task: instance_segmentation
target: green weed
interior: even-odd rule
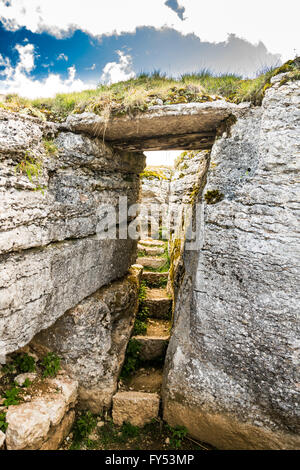
[[[170,434],[170,445],[176,449],[178,449],[181,447],[183,439],[184,439],[187,434],[187,430],[184,426],[180,426],[172,427],[167,424],[166,427]]]
[[[127,346],[125,357],[125,359],[120,376],[121,378],[125,378],[132,374],[138,367],[140,363],[140,353],[141,347],[140,343],[136,340],[134,339],[130,339]]]
[[[43,143],[45,150],[46,154],[50,156],[54,156],[57,155],[58,151],[58,148],[55,143],[51,140],[43,139]]]
[[[30,182],[35,185],[34,191],[39,190],[43,193],[45,188],[41,187],[39,183],[39,178],[42,173],[42,163],[40,159],[33,155],[32,151],[26,151],[25,155],[23,160],[15,166],[15,172],[22,174],[26,174]]]
[[[3,403],[4,406],[8,407],[12,405],[18,405],[20,402],[21,397],[20,396],[21,390],[19,387],[15,386],[5,391],[3,398],[5,398],[5,399]]]
[[[35,361],[34,357],[31,356],[26,353],[22,354],[19,354],[14,357],[14,364],[19,373],[25,373],[34,372],[36,369]]]
[[[73,441],[71,449],[75,449],[79,448],[81,443],[86,439],[88,439],[89,434],[92,432],[96,425],[96,419],[94,415],[89,411],[81,414],[76,421],[74,425],[72,430],[73,434]],[[90,442],[86,442],[88,447]]]
[[[125,422],[122,426],[121,430],[123,439],[126,440],[129,438],[136,438],[140,433],[140,428],[137,426],[135,426],[128,422]]]
[[[53,352],[49,352],[42,360],[41,365],[43,369],[43,376],[44,378],[49,377],[55,377],[61,368],[60,362],[60,358],[54,353]]]
[[[4,432],[5,433],[8,426],[8,423],[6,421],[6,413],[2,412],[0,414],[0,431]]]

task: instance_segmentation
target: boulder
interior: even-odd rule
[[[8,450],[29,450],[46,449],[53,450],[57,449],[69,431],[74,421],[75,415],[73,409],[76,403],[77,395],[78,383],[64,374],[60,374],[59,376],[53,379],[46,379],[44,387],[48,386],[52,389],[33,397],[31,401],[17,405],[9,406],[6,416],[6,420],[8,424],[6,435],[6,446]]]
[[[154,393],[147,393],[132,391],[127,392],[118,392],[113,398],[113,410],[112,415],[114,424],[121,426],[124,422],[128,422],[136,426],[142,427],[158,416],[160,399],[158,394]]]
[[[282,76],[273,78],[273,85],[267,91],[261,107],[246,109],[228,133],[224,132],[216,141],[211,154],[206,186],[198,193],[201,217],[197,224],[199,239],[198,249],[184,251],[184,274],[178,292],[173,331],[168,350],[164,373],[163,392],[164,419],[172,426],[183,425],[194,438],[208,442],[220,449],[300,449],[299,430],[299,343],[296,339],[299,326],[296,295],[299,270],[296,263],[297,199],[297,157],[299,138],[297,131],[300,99],[299,81],[291,81],[282,85]]]
[[[124,359],[126,348],[132,331],[136,313],[138,308],[138,296],[142,267],[134,264],[127,276],[100,289],[63,315],[53,326],[37,335],[30,345],[37,351],[49,350],[53,351],[61,358],[63,366],[71,377],[79,382],[79,406],[84,409],[89,409],[94,413],[100,414],[104,408],[109,408],[111,404],[111,399],[117,388],[117,381]]]

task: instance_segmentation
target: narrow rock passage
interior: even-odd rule
[[[169,267],[167,242],[150,239],[140,240],[137,263],[144,266],[142,281],[145,288],[145,298],[142,302],[144,309],[147,313],[147,329],[141,334],[134,334],[131,339],[137,346],[139,358],[139,367],[127,377],[119,380],[119,392],[113,397],[113,417],[114,423],[120,425],[126,422],[139,426],[143,426],[159,415],[163,369],[166,351],[170,336],[171,322],[172,300],[168,294],[166,287],[168,279]]]

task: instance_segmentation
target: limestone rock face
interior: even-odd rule
[[[54,379],[47,379],[44,386],[52,386],[52,392],[44,393],[34,398],[30,402],[12,406],[9,407],[6,416],[6,420],[8,424],[6,435],[6,446],[8,450],[33,450],[42,449],[55,450],[68,434],[74,421],[75,415],[74,408],[77,398],[77,391],[78,383],[72,380],[63,373]]]
[[[297,254],[296,243],[297,223],[296,212],[298,207],[296,170],[299,163],[299,136],[298,132],[300,95],[299,81],[289,82],[280,87],[280,76],[273,79],[273,86],[267,91],[262,107],[245,110],[231,129],[231,136],[225,134],[217,140],[212,150],[207,184],[199,196],[202,217],[197,226],[200,236],[200,249],[184,253],[185,274],[178,294],[174,328],[167,354],[163,390],[164,418],[172,425],[185,425],[193,437],[212,444],[221,449],[296,449],[300,447],[299,424],[299,324],[297,317]]]
[[[127,149],[131,151],[151,150],[192,149],[211,148],[218,126],[236,110],[241,107],[220,99],[210,102],[151,106],[145,113],[140,113],[133,117],[128,115],[112,118],[107,122],[105,118],[96,114],[87,112],[80,114],[71,114],[65,124],[66,128],[73,131],[85,132],[96,137],[105,135],[105,140],[110,143],[116,148]]]
[[[131,334],[138,305],[138,292],[142,267],[133,266],[129,275],[104,287],[85,299],[64,315],[50,328],[37,335],[31,344],[38,351],[40,347],[45,347],[57,353],[62,360],[64,367],[72,378],[79,381],[79,405],[85,409],[89,409],[94,413],[100,413],[104,407],[109,408],[111,403],[111,399],[117,388],[117,381],[124,359],[126,347]]]
[[[132,391],[128,392],[118,392],[113,398],[113,420],[115,424],[120,426],[125,422],[129,422],[133,425],[142,427],[158,416],[160,399],[158,393],[147,393]]]
[[[168,285],[167,289],[173,299],[173,306],[175,303],[178,291],[184,272],[183,255],[185,233],[189,224],[189,217],[191,217],[192,209],[196,202],[198,195],[202,190],[205,183],[208,164],[210,156],[210,151],[202,150],[203,151],[184,152],[180,155],[180,159],[176,166],[170,185],[169,202],[169,214],[170,228],[172,235],[169,243],[170,265]]]
[[[146,238],[150,235],[157,233],[159,226],[159,210],[163,210],[168,207],[169,200],[170,184],[172,176],[172,171],[168,168],[162,167],[158,170],[164,177],[155,177],[141,176],[141,209],[139,218],[141,223],[141,237]],[[155,172],[156,167],[148,167],[146,168]],[[151,229],[154,233],[150,234],[149,229],[151,223]]]
[[[50,326],[65,312],[109,282],[124,275],[135,258],[136,242],[129,239],[102,240],[97,235],[97,228],[103,216],[103,206],[107,204],[118,209],[119,197],[128,196],[128,204],[137,202],[139,195],[139,173],[143,170],[145,158],[142,154],[118,153],[109,148],[102,140],[68,132],[60,132],[56,126],[20,114],[0,111],[0,118],[0,334],[0,355],[8,354],[27,344],[38,332]],[[30,158],[38,169],[38,175],[28,178],[26,171],[22,173],[17,165],[26,164]],[[47,141],[53,140],[54,153],[47,151]]]
[[[4,434],[1,430],[0,432],[0,450],[2,450],[3,449],[6,437],[5,432]]]

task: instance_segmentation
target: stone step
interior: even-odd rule
[[[139,239],[139,244],[147,246],[151,246],[156,247],[154,246],[164,247],[165,243],[164,241],[151,239],[141,239],[140,241]]]
[[[127,391],[123,392],[118,392],[113,398],[113,404],[112,415],[114,424],[121,426],[124,422],[128,422],[136,426],[142,427],[146,424],[151,422],[153,419],[158,417],[159,410],[160,398],[157,393],[148,393],[133,391]]]
[[[161,336],[146,336],[139,335],[132,337],[139,343],[141,347],[140,352],[140,358],[144,361],[152,361],[161,358],[165,358],[166,350],[168,345],[169,337]]]
[[[118,388],[118,392],[129,391],[143,392],[152,393],[156,393],[160,395],[161,391],[163,376],[163,371],[162,367],[158,366],[150,366],[145,364],[136,370],[128,377],[124,378],[119,381]]]
[[[164,253],[164,247],[158,247],[144,246],[140,244],[138,244],[138,250],[143,252],[147,255],[151,255],[155,256],[156,255],[160,255]]]
[[[143,266],[147,268],[159,269],[160,268],[166,263],[166,261],[164,257],[159,257],[155,258],[151,257],[138,257],[137,262]]]
[[[162,283],[166,282],[168,279],[168,272],[159,273],[161,272],[159,272],[143,271],[142,278],[142,280],[146,281],[147,285],[150,287],[157,288],[161,287]]]
[[[148,318],[147,327],[147,331],[146,336],[155,337],[162,337],[166,339],[169,339],[172,325],[172,323],[170,319],[162,319]]]
[[[150,319],[151,318],[160,318],[169,319],[171,314],[172,299],[168,295],[166,289],[160,288],[147,288],[147,293],[146,300],[143,302],[148,309]]]

